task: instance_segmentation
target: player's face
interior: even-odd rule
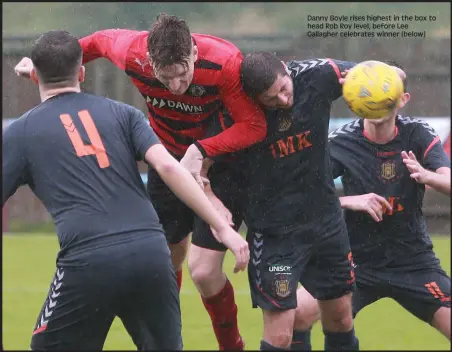
[[[196,46],[193,46],[192,53],[188,59],[186,65],[182,64],[175,64],[166,66],[159,70],[154,70],[154,74],[159,81],[164,84],[167,89],[174,95],[181,95],[185,93],[189,87],[193,79],[194,71],[194,64],[197,59],[198,51]]]
[[[258,96],[257,99],[260,104],[268,108],[273,109],[288,109],[292,107],[293,103],[293,85],[292,78],[288,75],[284,75],[278,74],[277,78],[270,88],[266,91]]]
[[[409,102],[410,98],[410,94],[405,92],[406,93],[403,93],[396,108],[388,115],[379,119],[369,119],[368,122],[376,126],[382,125],[391,120],[395,119],[400,109],[401,109]]]

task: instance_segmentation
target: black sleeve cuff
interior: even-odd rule
[[[203,157],[203,158],[207,158],[208,156],[205,150],[201,144],[197,141],[194,142],[194,143],[201,153]]]

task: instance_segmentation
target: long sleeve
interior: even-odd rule
[[[235,152],[246,148],[256,143],[261,141],[265,138],[267,131],[266,119],[263,110],[249,97],[245,93],[242,88],[240,80],[240,65],[242,61],[241,53],[230,60],[225,66],[222,73],[223,82],[220,88],[220,93],[223,103],[233,119],[234,123],[231,127],[217,135],[197,142],[197,145],[205,157],[212,156]]]
[[[118,29],[109,29],[98,31],[79,40],[83,50],[83,64],[87,63],[98,58],[106,58],[122,70],[125,70],[128,50],[134,40],[140,32],[132,30]]]

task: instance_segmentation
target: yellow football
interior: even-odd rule
[[[403,83],[401,78],[394,67],[383,63],[362,63],[353,67],[347,74],[343,87],[343,96],[346,103],[353,112],[360,117],[368,119],[378,119],[387,116],[397,105],[400,97],[403,93]]]

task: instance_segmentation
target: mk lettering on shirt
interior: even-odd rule
[[[312,146],[308,139],[310,131],[306,131],[298,134],[294,136],[289,136],[285,139],[281,139],[276,141],[276,143],[270,145],[271,152],[274,158],[283,157],[296,152]]]

